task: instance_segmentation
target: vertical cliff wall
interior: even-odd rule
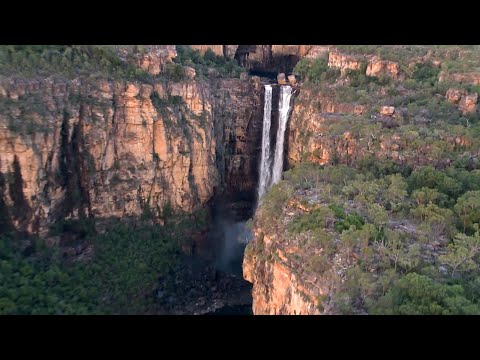
[[[257,126],[256,108],[259,104],[259,96],[250,80],[242,81],[238,79],[147,84],[116,81],[103,81],[30,80],[2,78],[0,82],[0,170],[6,181],[2,189],[9,216],[18,229],[44,233],[50,224],[65,217],[83,217],[138,216],[147,211],[161,216],[165,206],[188,212],[201,208],[219,191],[254,191],[256,173],[251,171],[255,162],[255,130]],[[18,208],[25,209],[19,214],[14,214]]]

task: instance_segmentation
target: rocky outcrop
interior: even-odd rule
[[[223,49],[225,57],[230,59],[234,59],[236,52],[239,46],[240,45],[223,45]]]
[[[389,159],[401,164],[408,164],[413,167],[440,162],[446,165],[450,162],[448,157],[435,158],[434,144],[429,141],[416,141],[416,147],[411,143],[416,139],[420,139],[420,135],[416,132],[386,131],[385,127],[389,126],[396,122],[397,111],[394,107],[386,106],[376,110],[381,113],[368,119],[355,118],[364,116],[369,109],[364,105],[356,105],[352,103],[342,103],[329,96],[329,92],[314,92],[302,87],[301,92],[295,100],[294,107],[289,123],[287,159],[292,166],[306,159],[321,165],[339,163],[353,165],[368,155],[378,158]],[[444,133],[438,140],[442,141],[449,150],[466,149],[471,141],[460,134],[450,134]],[[356,133],[346,127],[339,132],[338,126],[346,121],[363,121],[370,124],[368,131]],[[375,120],[376,124],[371,122]]]
[[[162,70],[165,64],[172,63],[177,54],[175,49],[175,45],[157,45],[148,47],[145,52],[139,53],[134,54],[134,58],[137,66],[150,74],[154,75],[158,75]]]
[[[290,75],[288,76],[288,80],[289,84],[293,86],[296,85],[297,82],[296,79],[295,75],[291,74],[293,75]]]
[[[25,230],[45,232],[49,225],[60,219],[93,216],[99,218],[108,217],[138,216],[147,211],[161,216],[164,207],[168,205],[178,210],[189,212],[202,207],[222,188],[234,190],[237,185],[253,191],[256,173],[250,171],[255,161],[253,143],[246,139],[257,119],[255,109],[259,102],[251,83],[233,79],[211,83],[205,82],[159,83],[153,85],[116,81],[70,81],[2,79],[0,101],[4,110],[0,113],[0,172],[9,179],[16,172],[22,182],[8,181],[4,196],[10,209],[21,203],[31,218],[23,221]],[[233,184],[221,182],[243,176]],[[17,189],[21,196],[10,196],[13,188]]]
[[[286,78],[284,73],[279,73],[277,76],[277,83],[281,85],[286,85]]]
[[[360,70],[362,65],[361,58],[357,56],[344,54],[336,51],[330,51],[328,61],[328,67],[333,68],[340,69],[341,74],[344,75],[348,69],[355,70]]]
[[[194,79],[196,75],[196,72],[194,68],[190,67],[185,67],[185,75],[190,79]]]
[[[476,93],[472,94],[467,95],[460,101],[459,108],[463,113],[464,114],[471,113],[475,113],[477,109],[477,106],[478,94]]]
[[[329,53],[331,48],[329,46],[317,45],[313,45],[308,52],[305,56],[305,57],[310,59],[323,58],[328,59]]]
[[[382,106],[380,109],[380,115],[385,116],[392,116],[395,112],[395,108],[392,106]]]
[[[115,47],[117,54],[122,61],[129,62],[130,56],[132,56],[135,64],[143,70],[152,75],[157,75],[161,73],[166,63],[170,64],[177,55],[176,46],[172,45],[117,45]]]
[[[290,56],[294,56],[303,57],[308,54],[312,47],[312,45],[272,45],[272,53],[273,57]]]
[[[244,278],[253,284],[252,296],[253,300],[252,310],[255,315],[311,315],[324,313],[317,305],[321,296],[327,293],[326,289],[317,286],[315,279],[310,279],[299,274],[294,270],[302,267],[295,263],[295,255],[301,250],[296,246],[291,247],[281,241],[274,235],[264,234],[261,229],[254,229],[254,240],[248,246],[244,256],[243,269]]]
[[[478,93],[468,94],[466,90],[460,89],[451,88],[447,90],[446,95],[447,100],[452,103],[458,105],[459,110],[465,115],[469,113],[475,113],[478,107],[476,106],[478,98]]]
[[[383,60],[378,57],[374,57],[369,60],[366,71],[366,76],[376,76],[374,77],[386,76],[390,77],[397,81],[399,73],[399,67],[398,63],[390,61]]]

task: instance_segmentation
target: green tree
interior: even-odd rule
[[[416,219],[422,222],[421,225],[422,229],[427,233],[428,242],[437,238],[441,235],[445,233],[450,231],[450,228],[453,221],[453,213],[451,210],[442,208],[430,202],[426,205],[421,205],[415,208],[410,210],[410,212],[414,217]]]
[[[385,243],[379,245],[379,252],[393,262],[394,270],[397,271],[397,266],[399,259],[403,256],[405,251],[404,248],[404,242],[402,241],[400,233],[390,229],[386,229],[385,233],[386,237]]]
[[[454,209],[458,215],[462,224],[464,232],[472,232],[475,230],[474,223],[480,223],[480,191],[468,191],[458,199]]]
[[[414,190],[412,194],[412,198],[414,199],[418,206],[422,205],[426,205],[429,203],[436,203],[437,199],[439,199],[440,195],[440,193],[435,189],[431,189],[426,187],[422,187],[421,189]]]
[[[439,171],[435,169],[431,166],[424,166],[418,170],[414,171],[410,176],[408,180],[410,193],[411,192],[416,189],[420,189],[426,187],[432,189],[436,189],[440,192],[444,193],[454,198],[458,196],[461,190],[461,184],[454,179],[448,176],[443,172]]]
[[[205,51],[204,56],[205,60],[210,61],[215,64],[217,56],[216,55],[212,50],[213,49],[209,48]]]
[[[390,205],[391,211],[397,211],[401,209],[404,204],[407,194],[407,183],[405,179],[399,174],[393,174],[395,175],[390,175],[385,178],[385,180],[388,184],[388,188],[386,190],[385,194],[385,198]]]
[[[384,227],[388,222],[388,214],[384,207],[378,204],[374,203],[368,205],[367,211],[369,217],[374,224],[382,231]]]
[[[470,236],[463,234],[457,234],[452,244],[449,244],[446,254],[439,256],[439,261],[450,268],[452,277],[454,277],[457,272],[466,272],[474,270],[478,270],[478,265],[475,260],[480,251],[480,233],[478,224],[475,224],[474,229],[476,230],[474,235]]]
[[[409,273],[404,277],[397,281],[384,296],[380,297],[378,301],[369,303],[369,312],[372,314],[395,315],[441,315],[464,314],[480,314],[480,309],[479,305],[466,298],[464,288],[459,285],[446,285],[438,284],[428,277],[414,273]]]

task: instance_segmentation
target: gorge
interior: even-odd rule
[[[477,49],[468,47],[402,46],[283,45],[11,46],[0,48],[0,272],[7,280],[0,288],[0,313],[291,314],[358,314],[438,311],[422,308],[412,289],[420,283],[446,313],[476,312],[476,249],[477,197],[480,190],[479,170]],[[467,258],[452,271],[456,254],[466,254]]]

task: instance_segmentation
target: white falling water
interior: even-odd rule
[[[264,107],[263,128],[262,143],[262,147],[260,167],[260,174],[258,192],[258,197],[260,200],[268,188],[271,177],[271,173],[270,166],[271,168],[270,153],[270,137],[272,100],[272,85],[266,85],[265,88]]]
[[[286,128],[289,113],[290,109],[290,101],[292,94],[290,86],[282,86],[281,90],[279,106],[279,125],[277,133],[276,142],[275,152],[272,175],[272,185],[277,183],[281,180],[283,168],[284,155],[284,136]]]

